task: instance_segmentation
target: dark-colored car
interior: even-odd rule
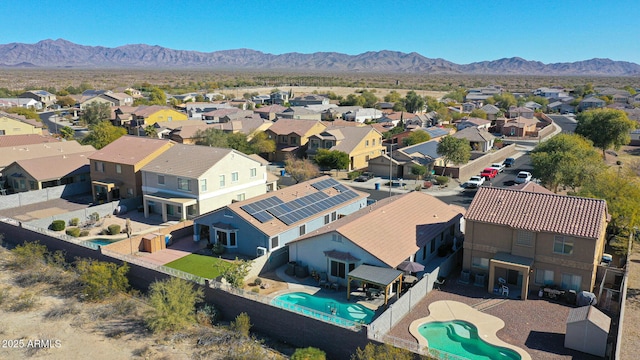
[[[375,176],[373,173],[369,172],[363,172],[362,174],[355,179],[354,180],[354,181],[359,182],[365,182],[369,180],[374,178]]]
[[[503,163],[504,166],[507,167],[512,167],[515,163],[515,159],[513,158],[506,158]]]

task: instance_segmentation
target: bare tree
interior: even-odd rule
[[[310,160],[306,159],[300,159],[296,158],[292,155],[288,155],[285,161],[285,170],[297,183],[305,181],[319,176],[320,172],[318,167],[315,163]]]

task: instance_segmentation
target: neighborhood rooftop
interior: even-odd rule
[[[97,161],[116,162],[121,164],[134,165],[141,161],[151,154],[159,150],[166,145],[169,140],[161,139],[154,139],[146,137],[128,136],[123,136],[96,152],[89,158]]]

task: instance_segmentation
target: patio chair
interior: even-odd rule
[[[501,290],[501,295],[507,297],[509,296],[509,287],[505,285],[502,285]]]
[[[438,290],[439,290],[445,285],[446,279],[447,278],[442,277],[438,277],[434,282],[434,287]]]
[[[326,272],[322,272],[319,274],[319,278],[318,282],[319,286],[324,287],[322,286],[326,287],[329,283],[328,280],[328,276]]]

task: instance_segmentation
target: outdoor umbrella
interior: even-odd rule
[[[416,273],[424,270],[424,265],[420,264],[416,262],[408,261],[404,261],[396,267],[398,268],[396,269],[402,270],[407,272]]]

